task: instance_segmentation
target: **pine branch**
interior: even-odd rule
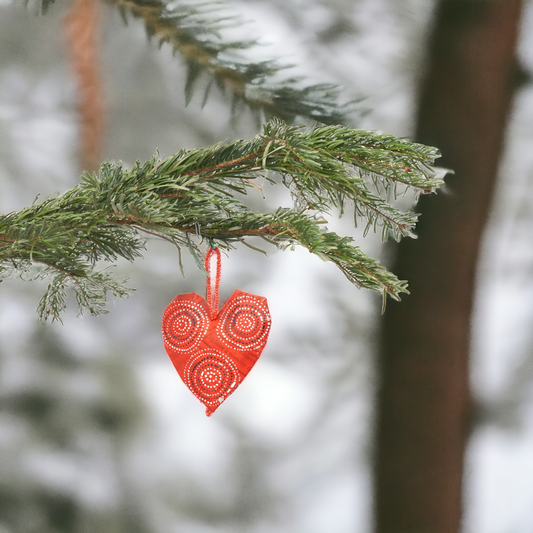
[[[102,160],[101,156],[104,130],[104,95],[103,82],[100,70],[98,33],[101,19],[100,4],[92,0],[76,0],[71,5],[68,13],[63,19],[63,23],[71,67],[76,80],[77,90],[77,105],[80,122],[80,162],[83,169],[96,170]]]
[[[37,12],[38,13],[42,14],[46,14],[51,4],[52,4],[56,1],[54,0],[35,0],[36,5],[35,8]],[[27,7],[30,1],[31,0],[23,0],[24,3],[26,7]]]
[[[190,102],[194,87],[203,72],[220,87],[228,89],[233,95],[234,103],[241,101],[254,110],[262,110],[267,117],[276,116],[291,123],[296,117],[307,118],[327,124],[343,123],[348,107],[339,105],[339,89],[332,84],[320,84],[299,88],[299,79],[289,77],[283,84],[274,84],[270,81],[274,75],[287,68],[272,61],[250,62],[238,57],[239,53],[259,44],[255,41],[224,41],[220,32],[226,28],[238,25],[240,21],[235,18],[221,15],[222,6],[218,1],[170,3],[164,0],[105,0],[118,8],[127,23],[127,14],[143,20],[149,36],[158,40],[160,46],[168,42],[175,52],[179,53],[187,65],[187,78],[185,90],[186,103]],[[204,104],[212,84],[208,83],[204,96]]]
[[[99,175],[85,173],[77,186],[60,196],[0,217],[0,277],[18,275],[23,278],[53,278],[39,306],[40,317],[58,319],[65,304],[65,288],[70,285],[74,288],[80,312],[102,313],[107,291],[125,297],[129,292],[122,282],[115,281],[108,270],[97,271],[99,262],[114,263],[119,257],[132,261],[141,255],[147,236],[159,236],[180,248],[185,247],[197,258],[202,256],[199,246],[206,239],[228,249],[250,237],[259,236],[282,248],[298,244],[340,268],[352,283],[396,298],[406,290],[406,285],[351,243],[351,239],[326,231],[323,216],[334,207],[342,209],[347,202],[353,202],[357,214],[396,238],[411,235],[417,215],[400,211],[378,195],[399,184],[425,193],[434,191],[441,183],[431,169],[437,150],[377,133],[364,132],[339,126],[320,126],[310,129],[286,125],[277,119],[264,126],[264,133],[252,139],[216,145],[207,149],[183,150],[161,161],[155,157],[128,170],[119,163],[103,163]],[[289,187],[295,200],[295,209],[278,209],[275,213],[254,213],[243,201],[260,176],[270,183],[280,182]],[[376,179],[386,185],[373,194],[369,188]]]

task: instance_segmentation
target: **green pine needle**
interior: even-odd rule
[[[104,312],[107,292],[122,298],[132,291],[113,278],[109,270],[99,271],[96,266],[101,262],[112,264],[120,257],[131,261],[141,256],[148,236],[159,236],[179,248],[187,248],[202,266],[200,244],[207,240],[228,249],[250,237],[261,237],[281,248],[300,245],[319,257],[336,265],[353,284],[397,298],[408,286],[351,243],[352,239],[327,231],[322,215],[352,203],[356,216],[365,220],[367,227],[379,227],[383,237],[413,236],[416,214],[399,210],[388,201],[392,191],[402,187],[421,193],[434,192],[443,183],[431,167],[439,155],[436,149],[378,133],[355,130],[342,126],[319,126],[309,129],[299,126],[289,126],[277,119],[265,124],[263,135],[196,150],[184,150],[164,159],[153,158],[128,170],[119,163],[103,163],[98,174],[85,173],[77,186],[57,197],[52,197],[24,209],[0,217],[0,279],[17,275],[25,280],[38,265],[38,277],[50,279],[49,286],[39,305],[40,318],[58,319],[66,304],[66,287],[72,287],[81,313],[99,314]],[[252,211],[243,200],[260,177],[273,184],[279,182],[290,189],[295,207],[268,213]]]
[[[186,105],[191,101],[195,87],[204,76],[215,82],[222,90],[229,90],[233,96],[234,109],[241,101],[255,111],[261,111],[267,117],[275,116],[291,122],[298,117],[329,124],[342,123],[351,104],[339,105],[339,88],[330,84],[318,84],[300,89],[299,79],[286,79],[282,84],[270,82],[274,75],[287,68],[274,61],[251,62],[242,56],[242,51],[258,45],[257,41],[228,41],[222,38],[222,30],[241,24],[240,19],[223,15],[223,3],[214,1],[202,2],[182,1],[178,3],[170,3],[164,0],[105,0],[119,9],[126,24],[129,15],[143,21],[149,37],[157,41],[160,46],[167,44],[182,57],[187,68],[185,95]],[[212,84],[207,82],[203,101],[204,105]]]

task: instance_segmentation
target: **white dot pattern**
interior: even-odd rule
[[[237,387],[241,381],[241,377],[237,367],[225,354],[212,349],[202,350],[198,355],[190,358],[185,367],[184,376],[184,381],[193,394],[203,402],[206,407],[218,407]]]
[[[163,318],[163,330],[164,342],[172,349],[179,352],[189,352],[198,346],[206,334],[209,324],[209,318],[205,309],[200,306],[197,302],[189,300],[175,300],[166,308]]]
[[[265,345],[270,329],[271,319],[265,299],[246,293],[242,292],[225,305],[219,317],[219,322],[217,326],[217,333],[224,344],[230,348],[242,351],[251,351],[260,349]]]

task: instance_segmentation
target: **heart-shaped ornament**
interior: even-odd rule
[[[212,306],[201,296],[195,293],[180,294],[169,304],[164,313],[162,323],[162,331],[165,348],[175,368],[185,384],[198,399],[205,405],[207,417],[211,415],[229,395],[233,393],[255,364],[266,344],[270,330],[271,321],[266,298],[236,290],[218,313],[218,285],[220,273],[220,252],[216,249],[211,249],[206,258],[206,269],[209,273],[210,256],[216,252],[218,261],[214,295],[211,295],[211,285],[208,279],[208,299]]]

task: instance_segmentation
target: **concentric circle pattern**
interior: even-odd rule
[[[242,351],[249,351],[261,349],[265,345],[270,328],[271,320],[265,298],[259,298],[247,293],[241,293],[230,302],[229,300],[222,310],[217,327],[217,333],[224,344],[230,348]]]
[[[189,300],[175,300],[166,308],[162,322],[162,328],[164,341],[172,350],[180,352],[187,352],[198,346],[208,330],[209,318],[205,309],[200,306],[197,302]]]
[[[203,402],[206,407],[218,407],[237,387],[241,381],[241,377],[236,365],[223,354],[212,349],[203,350],[196,356],[191,358],[186,365],[184,375],[184,381],[193,394]]]

